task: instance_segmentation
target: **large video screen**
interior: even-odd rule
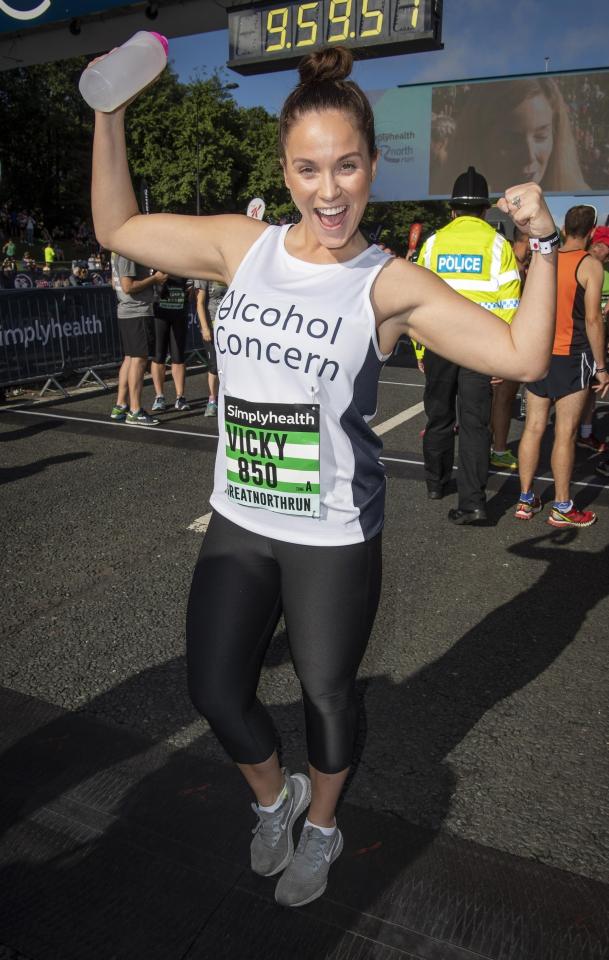
[[[508,186],[529,181],[538,182],[549,195],[609,194],[609,70],[582,73],[544,74],[495,80],[404,87],[372,93],[380,158],[373,199],[384,200],[442,198],[450,196],[455,178],[473,164],[487,179],[491,193],[499,194]]]

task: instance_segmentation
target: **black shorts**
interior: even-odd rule
[[[217,359],[215,341],[212,332],[212,339],[209,341],[203,341],[203,346],[207,359],[207,372],[217,375],[218,371],[217,364]]]
[[[183,316],[177,316],[171,320],[159,317],[154,317],[155,343],[154,359],[158,364],[164,364],[169,352],[172,364],[183,364],[185,360],[185,350],[187,331],[187,318]]]
[[[118,318],[118,324],[124,355],[128,357],[146,358],[154,358],[154,318],[150,316],[136,316],[127,318]]]
[[[568,356],[552,355],[548,375],[542,380],[526,384],[527,390],[539,397],[555,400],[587,389],[594,374],[595,366],[592,356],[588,351],[583,352]]]

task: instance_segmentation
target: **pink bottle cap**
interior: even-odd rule
[[[162,45],[164,49],[166,56],[168,56],[168,48],[169,46],[167,38],[159,33],[158,32],[150,31],[151,35],[155,37]]]

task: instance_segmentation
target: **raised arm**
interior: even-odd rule
[[[128,168],[124,124],[125,109],[120,108],[113,113],[96,113],[93,152],[92,197],[93,222],[97,239],[101,245],[139,263],[153,267],[175,276],[212,278],[228,283],[246,253],[266,225],[245,216],[232,215],[199,217],[165,214],[140,215]]]
[[[430,271],[402,260],[391,261],[382,273],[374,289],[373,300],[379,321],[379,342],[383,353],[391,352],[399,336],[405,333],[451,361],[489,375],[519,381],[534,381],[547,374],[554,334],[556,302],[556,252],[547,255],[533,254],[526,287],[511,326],[457,293]],[[519,228],[530,236],[545,237],[553,233],[555,227],[539,186],[532,183],[510,188],[497,205],[510,215]]]

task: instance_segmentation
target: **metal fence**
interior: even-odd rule
[[[81,384],[91,377],[104,385],[97,371],[118,365],[123,357],[116,313],[116,297],[111,287],[92,287],[0,291],[0,387],[12,386],[46,380],[43,392],[52,382],[61,389],[58,380],[65,374],[82,373]],[[201,357],[203,343],[195,314],[191,312],[187,340],[187,355]]]

